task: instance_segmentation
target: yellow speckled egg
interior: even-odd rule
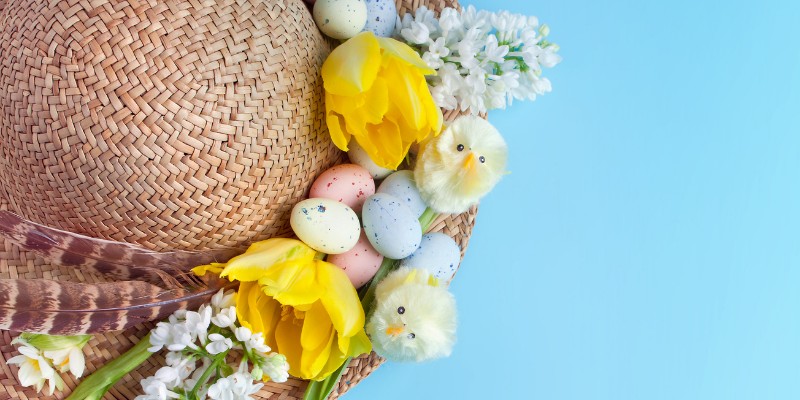
[[[355,246],[361,233],[361,229],[358,217],[350,207],[331,199],[313,198],[299,202],[293,209],[290,220],[290,224],[298,238],[317,251],[328,254],[338,254],[346,252]]]
[[[314,4],[313,13],[314,19],[319,29],[326,35],[335,39],[339,39],[343,40],[353,37],[364,29],[367,21],[367,6],[365,0],[319,0]]]

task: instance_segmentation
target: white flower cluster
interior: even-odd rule
[[[135,400],[155,400],[208,398],[212,399],[239,400],[251,399],[250,395],[257,393],[264,383],[257,383],[267,377],[276,382],[285,382],[288,378],[288,366],[285,356],[275,353],[267,346],[261,333],[255,333],[237,323],[237,316],[233,291],[225,292],[221,291],[212,297],[211,304],[201,306],[198,311],[177,311],[165,322],[159,322],[150,335],[150,352],[156,352],[164,348],[169,351],[166,356],[166,365],[158,370],[154,376],[143,379],[141,383],[144,393]],[[227,359],[231,350],[239,350],[242,354],[237,369],[230,365]]]
[[[406,14],[396,22],[395,34],[417,51],[431,68],[437,70],[437,75],[429,77],[428,82],[434,99],[438,106],[450,110],[457,109],[477,114],[493,109],[502,108],[512,104],[513,99],[534,100],[536,96],[551,91],[551,82],[546,78],[541,77],[542,68],[550,68],[560,63],[561,57],[557,54],[559,47],[545,40],[549,32],[547,25],[539,25],[538,19],[504,11],[497,13],[478,11],[471,5],[460,12],[452,8],[444,8],[438,20],[430,9],[422,6],[417,8],[414,15]]]
[[[82,349],[92,336],[86,335],[64,336],[52,336],[43,334],[23,333],[13,340],[11,344],[20,344],[18,350],[21,354],[6,360],[7,364],[11,365],[15,364],[19,366],[18,376],[21,386],[34,386],[37,392],[41,392],[46,382],[48,385],[48,392],[50,396],[57,390],[63,390],[64,382],[59,373],[71,373],[75,378],[79,378],[83,375],[85,367],[85,361]]]

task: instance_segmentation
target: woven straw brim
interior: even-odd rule
[[[21,250],[15,245],[0,239],[0,278],[29,279],[39,278],[78,282],[98,283],[108,281],[104,277],[74,268],[48,264],[34,253]],[[19,399],[64,399],[79,382],[67,373],[62,375],[67,388],[53,396],[42,396],[33,389],[20,386],[17,379],[18,367],[8,365],[4,362],[18,353],[11,342],[18,333],[0,330],[0,399],[10,398]],[[85,375],[89,374],[126,351],[151,330],[154,323],[140,324],[123,332],[110,332],[96,335],[84,348],[87,366]],[[153,374],[164,364],[163,356],[157,354],[121,380],[106,394],[105,399],[131,399],[141,393],[140,380]],[[461,248],[463,257],[474,225],[477,208],[473,208],[469,212],[440,219],[432,226],[431,231],[443,232],[454,238]],[[383,363],[383,359],[373,353],[353,360],[331,397],[335,399],[362,380]],[[267,383],[256,397],[263,399],[301,399],[308,382],[297,379],[291,379],[284,383]],[[422,5],[437,11],[445,7],[457,7],[457,1],[425,1],[397,0],[398,10],[401,15]],[[325,154],[313,165],[340,162],[344,159],[340,153]],[[0,210],[16,210],[4,196],[0,195]],[[284,169],[282,174],[309,174],[308,172],[295,169]],[[310,183],[323,168],[314,167],[315,172],[302,181]],[[446,113],[445,120],[452,120],[458,114]],[[286,234],[284,226],[281,232],[271,232],[271,235]],[[327,142],[323,147],[323,153],[331,150]],[[279,200],[290,203],[285,207],[291,207],[292,203],[284,197]],[[299,193],[307,192],[307,186],[299,189]],[[0,0],[0,13],[5,1]]]

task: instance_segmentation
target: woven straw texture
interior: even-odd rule
[[[112,240],[134,242],[157,249],[202,248],[213,246],[237,246],[247,241],[291,233],[287,219],[293,204],[302,199],[312,178],[335,163],[340,153],[326,136],[321,78],[318,71],[330,49],[301,0],[272,1],[252,0],[12,0],[4,8],[0,32],[0,58],[4,63],[0,78],[0,156],[0,185],[13,211],[29,219],[58,228]]]
[[[240,246],[249,241],[290,234],[287,213],[321,171],[344,159],[330,142],[324,124],[321,84],[318,69],[332,46],[317,31],[309,12],[300,1],[216,1],[0,0],[0,195],[0,209],[13,211],[37,222],[102,238],[138,243],[158,249]],[[41,278],[96,283],[107,279],[78,269],[47,264],[43,259],[0,239],[0,278]],[[84,349],[88,374],[130,348],[153,327],[150,322],[124,331],[96,335]],[[69,390],[48,398],[18,384],[16,366],[7,366],[4,361],[18,353],[10,343],[17,333],[0,330],[0,399],[63,399]],[[139,381],[159,369],[164,359],[157,354],[114,386],[105,399],[131,399],[141,392]],[[373,372],[384,360],[373,353],[353,360],[330,399],[335,399]],[[477,211],[474,207],[470,212],[437,220],[431,229],[452,235],[465,252]],[[262,399],[301,399],[307,382],[292,378],[283,384],[269,383],[257,394]],[[400,14],[424,5],[437,11],[458,2],[396,0]],[[67,373],[63,377],[69,389],[78,383]]]

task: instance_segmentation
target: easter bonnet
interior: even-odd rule
[[[466,249],[479,201],[505,172],[505,143],[491,125],[470,115],[505,106],[505,99],[536,97],[489,85],[484,99],[468,102],[458,90],[459,71],[447,82],[447,55],[434,56],[436,28],[423,38],[419,30],[434,23],[446,42],[445,17],[460,14],[459,24],[490,19],[490,14],[463,14],[456,1],[396,1],[390,12],[401,16],[384,37],[363,25],[339,38],[324,13],[325,2],[271,1],[0,0],[0,237],[0,339],[2,398],[226,398],[337,398],[386,360],[426,359],[448,355],[454,339],[455,311],[447,285]],[[536,42],[537,50],[506,43],[500,59],[512,60],[516,51],[525,71],[505,86],[526,86],[539,95],[549,90],[549,80],[526,73],[531,57],[546,67],[557,64],[556,47],[541,39],[545,34],[518,40]],[[411,244],[398,244],[397,231],[383,233],[379,227],[414,208],[401,195],[404,185],[413,185],[422,209],[410,212]],[[436,315],[412,311],[404,297],[432,290],[452,310]],[[366,185],[349,203],[335,188],[347,167]],[[360,248],[376,256],[368,274],[359,277],[347,256]],[[422,255],[438,241],[453,255],[432,269],[442,251]],[[421,346],[392,348],[399,335]],[[511,18],[523,33],[532,21]],[[361,2],[371,17],[378,1]],[[452,172],[446,157],[455,157],[461,168]],[[426,353],[425,346],[447,349],[443,354]]]

